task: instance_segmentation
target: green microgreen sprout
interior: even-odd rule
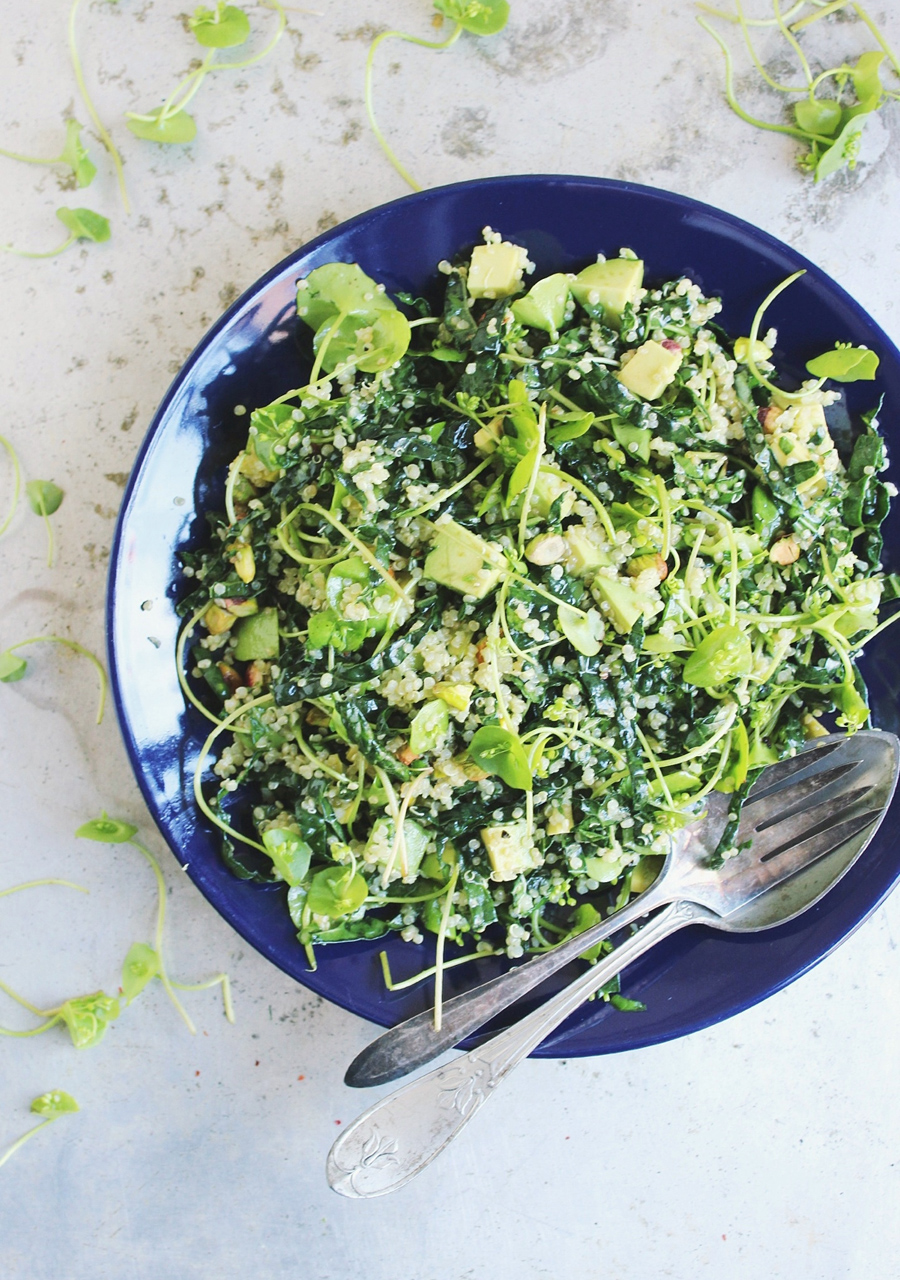
[[[804,143],[808,149],[799,156],[798,165],[818,182],[843,168],[855,168],[866,123],[886,102],[900,98],[899,88],[886,88],[881,79],[881,65],[886,62],[894,76],[900,81],[900,63],[871,17],[860,4],[847,0],[824,4],[819,0],[806,0],[782,14],[780,0],[772,0],[772,19],[747,19],[741,0],[734,0],[734,11],[724,11],[701,2],[697,7],[714,16],[739,26],[756,70],[769,87],[783,95],[803,95],[790,104],[794,123],[784,124],[759,119],[742,108],[735,97],[733,63],[730,46],[703,16],[696,19],[720,46],[726,62],[725,89],[728,104],[740,118],[760,129],[783,133]],[[842,63],[814,74],[797,35],[820,19],[839,12],[855,14],[872,35],[880,48],[861,52],[854,64]],[[772,78],[757,53],[749,28],[767,26],[778,29],[800,66],[804,83],[786,85]],[[813,12],[802,13],[809,6]]]
[[[76,40],[76,16],[81,0],[73,0],[69,13],[68,28],[68,40],[70,56],[75,77],[82,100],[105,148],[111,157],[115,168],[122,201],[126,214],[130,213],[130,208],[125,181],[122,157],[105,126],[100,118],[87,88]]]
[[[21,470],[17,454],[11,442],[5,437],[0,434],[0,444],[8,455],[13,471],[13,490],[9,507],[6,514],[0,522],[0,537],[6,532],[10,525],[17,509],[21,488]]]
[[[53,1009],[43,1010],[26,1000],[5,983],[0,982],[0,989],[28,1011],[44,1020],[40,1026],[22,1032],[0,1027],[0,1034],[16,1038],[28,1038],[42,1033],[61,1022],[65,1023],[75,1048],[90,1047],[101,1040],[109,1023],[119,1015],[119,1001],[100,991],[85,996],[71,998]],[[86,893],[83,887],[64,880],[47,878],[28,882],[0,891],[2,897],[26,889],[49,884],[61,885]]]
[[[31,1112],[44,1118],[10,1146],[0,1158],[0,1167],[4,1164],[31,1138],[38,1132],[64,1115],[75,1113],[79,1110],[78,1104],[69,1094],[55,1089],[36,1098],[31,1103]]]
[[[488,774],[497,775],[512,788],[530,792],[533,786],[532,772],[525,749],[520,738],[513,731],[497,726],[483,726],[476,731],[469,745],[468,754],[475,763]]]
[[[104,216],[85,208],[72,209],[67,207],[56,209],[56,215],[70,233],[66,240],[53,250],[41,252],[26,251],[18,249],[11,245],[0,246],[1,250],[21,257],[37,259],[55,257],[62,253],[78,240],[87,240],[97,243],[104,242],[110,238],[110,223]]]
[[[29,645],[43,642],[61,645],[87,658],[97,670],[99,686],[98,706],[96,720],[97,725],[102,722],[105,707],[107,680],[105,669],[95,654],[74,640],[53,635],[43,635],[26,639],[11,646],[0,654],[0,682],[13,683],[23,678],[27,669],[27,662],[18,656],[18,650]]]
[[[164,878],[156,857],[142,844],[134,838],[138,828],[125,820],[110,818],[104,811],[99,818],[84,824],[75,831],[76,837],[88,839],[101,843],[128,844],[137,849],[149,864],[156,880],[158,895],[154,946],[138,942],[131,946],[124,960],[122,975],[122,991],[127,1004],[131,1003],[154,977],[158,976],[169,998],[192,1034],[196,1034],[196,1028],[174,991],[207,989],[216,985],[222,985],[224,1011],[229,1022],[235,1022],[228,975],[222,972],[203,982],[192,984],[180,983],[170,978],[165,964],[163,948],[166,905],[166,890]]]
[[[47,532],[48,544],[47,566],[52,567],[54,552],[54,540],[53,529],[49,517],[57,511],[64,497],[63,491],[52,481],[33,480],[26,483],[26,496],[31,510],[44,519]]]
[[[388,39],[397,39],[431,50],[442,51],[451,47],[465,31],[476,36],[486,36],[498,33],[505,27],[509,16],[509,0],[434,0],[435,16],[439,22],[445,17],[455,24],[451,34],[443,41],[429,41],[400,31],[390,30],[381,33],[373,41],[368,51],[365,74],[365,99],[368,118],[375,137],[393,167],[414,191],[421,191],[421,187],[401,162],[387,140],[376,119],[373,98],[373,82],[374,60],[380,45]]]
[[[126,112],[128,128],[138,138],[163,144],[187,144],[196,137],[196,122],[186,109],[200,88],[207,75],[222,71],[243,70],[265,59],[274,49],[286,27],[286,12],[279,0],[264,0],[265,4],[277,14],[277,27],[269,41],[259,53],[236,61],[216,61],[216,50],[237,47],[245,43],[251,34],[250,22],[244,10],[217,0],[214,9],[200,5],[188,20],[188,26],[199,45],[207,51],[201,61],[178,84],[162,105],[145,114]]]
[[[25,163],[43,166],[63,165],[70,169],[76,186],[82,188],[89,186],[96,174],[96,167],[91,160],[80,136],[83,127],[77,120],[70,118],[66,123],[66,134],[65,143],[60,155],[49,158],[35,157],[0,147],[0,155]]]
[[[755,313],[747,346],[746,363],[754,377],[783,403],[802,402],[820,389],[826,379],[846,383],[862,380],[874,380],[880,360],[877,354],[867,348],[838,343],[835,348],[807,362],[806,368],[818,380],[812,384],[806,384],[798,392],[787,392],[775,385],[760,371],[756,362],[756,353],[759,347],[758,337],[763,317],[770,304],[795,281],[805,274],[805,270],[799,270],[775,286],[764,299]]]

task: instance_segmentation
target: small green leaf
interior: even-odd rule
[[[586,434],[593,424],[596,416],[590,411],[572,411],[552,420],[554,425],[550,427],[547,433],[547,438],[550,444],[554,446],[567,441],[579,438]]]
[[[617,993],[610,995],[610,1001],[617,1010],[629,1012],[633,1011],[644,1012],[647,1008],[646,1004],[636,1000],[625,997]]]
[[[494,34],[505,28],[509,15],[509,0],[433,0],[437,11],[457,23],[470,33],[481,36]]]
[[[248,17],[242,9],[223,3],[219,0],[214,11],[201,5],[188,20],[188,24],[199,44],[208,48],[230,48],[244,43],[250,35],[250,25]]]
[[[23,678],[27,668],[27,662],[12,651],[8,650],[0,654],[0,682],[13,683]]]
[[[78,1105],[72,1096],[62,1090],[55,1090],[46,1093],[34,1099],[30,1109],[34,1113],[51,1119],[55,1119],[62,1115],[80,1111]]]
[[[127,1003],[131,1003],[160,971],[160,961],[157,952],[147,944],[135,942],[129,950],[123,963],[122,976],[122,990]]]
[[[129,115],[127,123],[131,132],[138,138],[163,144],[187,144],[196,137],[196,122],[187,112],[182,111],[163,117],[161,106],[148,114],[149,119]]]
[[[816,377],[827,378],[846,383],[862,380],[871,380],[875,378],[879,362],[879,356],[871,349],[838,344],[834,350],[825,353],[806,363],[806,369]]]
[[[589,903],[584,903],[576,909],[573,919],[574,934],[581,934],[600,922],[602,918],[601,914]],[[608,944],[602,940],[584,951],[579,958],[594,964],[608,948]]]
[[[51,481],[35,480],[28,482],[26,486],[26,495],[31,510],[36,514],[42,516],[50,515],[56,512],[62,502],[64,495],[63,491]]]
[[[488,774],[499,776],[509,786],[519,790],[530,791],[533,785],[532,774],[525,749],[517,734],[497,726],[484,726],[477,730],[469,745],[468,752],[471,759]]]
[[[327,339],[327,346],[321,367],[327,372],[333,371],[338,365],[350,362],[362,372],[378,372],[394,365],[406,353],[411,337],[409,322],[400,311],[393,309],[364,314],[356,313],[347,316],[334,328],[334,318],[324,322],[314,336],[314,349],[316,353]]]
[[[317,873],[311,880],[307,901],[307,905],[313,914],[327,916],[332,919],[354,913],[363,903],[368,893],[366,880],[349,866],[333,866]]]
[[[876,109],[880,103],[883,95],[883,88],[880,77],[880,66],[885,57],[884,51],[869,51],[861,55],[851,74],[851,78],[856,96],[861,106],[870,111]]]
[[[84,824],[75,831],[76,838],[84,838],[105,843],[122,843],[131,840],[137,832],[137,827],[123,821],[109,818],[104,811],[99,819]]]
[[[315,331],[321,329],[325,321],[334,319],[339,315],[369,315],[381,311],[395,311],[394,303],[387,295],[356,263],[335,263],[326,264],[311,271],[308,276],[298,282],[297,299],[298,316]]]
[[[102,990],[88,995],[68,1000],[59,1008],[59,1014],[69,1030],[73,1045],[77,1048],[92,1047],[102,1039],[110,1022],[119,1016],[120,1008],[118,999],[107,996]]]
[[[80,134],[83,126],[76,120],[70,118],[66,123],[66,141],[59,160],[72,168],[78,188],[83,188],[89,186],[96,173],[96,167],[91,160],[80,138]]]
[[[832,99],[812,99],[806,98],[794,104],[794,114],[799,127],[808,132],[821,135],[832,136],[840,126],[842,111],[840,104]]]
[[[69,230],[76,239],[85,239],[95,242],[103,242],[108,240],[111,234],[109,221],[105,217],[85,208],[70,209],[65,207],[56,210],[56,216]]]
[[[749,634],[732,625],[724,625],[716,628],[703,640],[686,661],[683,671],[683,679],[686,684],[702,688],[714,688],[733,678],[741,678],[749,674],[752,667],[752,647]]]
[[[871,112],[863,112],[848,119],[834,143],[821,155],[815,166],[815,181],[819,182],[844,167],[854,168],[858,154],[863,130]]]
[[[307,875],[312,857],[312,849],[299,833],[288,828],[271,827],[262,834],[262,841],[272,860],[275,869],[283,880],[292,886],[301,883]]]
[[[535,446],[518,461],[511,474],[507,489],[506,501],[511,504],[519,494],[526,490],[531,481],[535,467],[539,465],[541,455],[539,449]]]

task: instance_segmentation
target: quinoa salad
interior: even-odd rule
[[[741,802],[760,771],[835,725],[851,732],[869,722],[866,694],[854,657],[878,627],[879,604],[898,595],[896,579],[882,573],[880,528],[893,488],[878,477],[887,464],[874,410],[852,429],[834,381],[874,377],[876,353],[840,346],[808,364],[812,376],[796,390],[783,389],[772,358],[778,335],[762,326],[764,309],[789,280],[762,301],[749,335],[728,337],[715,322],[721,305],[688,279],[644,280],[644,263],[632,250],[536,281],[526,251],[486,227],[482,244],[437,268],[439,302],[388,293],[355,264],[329,263],[298,282],[298,318],[312,338],[310,381],[249,414],[247,442],[229,466],[223,510],[211,514],[208,541],[183,555],[179,676],[187,697],[211,723],[193,785],[200,810],[222,831],[223,858],[244,879],[284,882],[287,909],[313,967],[317,945],[396,934],[410,943],[436,938],[435,971],[481,954],[540,952],[585,929],[654,882],[677,830],[700,817],[712,789],[732,796],[729,821],[714,861],[732,856]]]

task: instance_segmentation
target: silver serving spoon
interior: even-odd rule
[[[610,955],[585,972],[545,1004],[477,1049],[423,1076],[375,1104],[345,1130],[329,1152],[326,1176],[333,1189],[350,1198],[366,1198],[399,1189],[433,1160],[480,1107],[510,1070],[589,997],[657,942],[689,924],[702,923],[729,932],[754,932],[787,922],[816,903],[852,867],[879,827],[895,790],[900,762],[900,741],[892,734],[864,730],[848,738],[837,735],[821,739],[802,755],[766,770],[745,804],[737,843],[750,839],[750,846],[715,872],[705,865],[722,829],[725,804],[712,802],[705,820],[688,829],[653,887],[613,921],[613,929],[668,904]],[[601,938],[602,925],[574,939],[579,951],[572,953],[570,942],[486,986],[495,988],[507,978],[548,960],[559,962],[541,971],[536,983]]]
[[[868,823],[867,811],[878,808],[878,799],[853,808],[855,791],[860,785],[858,770],[871,752],[885,751],[893,736],[867,730],[852,737],[834,734],[820,739],[800,754],[765,770],[745,803],[736,843],[753,840],[754,863],[740,858],[713,872],[706,864],[724,829],[730,797],[715,792],[710,795],[704,819],[681,832],[656,882],[626,906],[568,942],[444,1003],[440,1030],[435,1030],[431,1009],[416,1015],[382,1034],[354,1059],[344,1077],[350,1087],[368,1087],[396,1080],[437,1057],[589,949],[663,905],[680,898],[708,902],[702,895],[711,888],[714,898],[708,903],[721,915],[729,915],[738,899],[746,901],[786,874],[771,852],[792,840],[816,823],[839,824],[846,807],[846,821]],[[853,832],[834,831],[839,844]]]

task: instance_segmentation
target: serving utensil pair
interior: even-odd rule
[[[652,917],[611,953],[538,1008],[479,1047],[381,1099],[344,1130],[329,1153],[326,1171],[331,1188],[351,1198],[364,1198],[396,1191],[430,1163],[479,1109],[511,1069],[587,999],[658,942],[688,925],[701,924],[727,932],[755,932],[785,923],[815,905],[851,868],[877,831],[895,792],[900,761],[900,741],[892,734],[872,730],[824,737],[796,756],[766,769],[744,803],[735,845],[741,851],[716,870],[708,865],[727,821],[729,797],[712,792],[703,818],[680,832],[658,878],[646,892],[584,933],[444,1005],[441,1031],[435,1031],[428,1011],[386,1032],[358,1056],[347,1071],[345,1082],[357,1088],[392,1081],[439,1055],[595,945],[646,916]]]

